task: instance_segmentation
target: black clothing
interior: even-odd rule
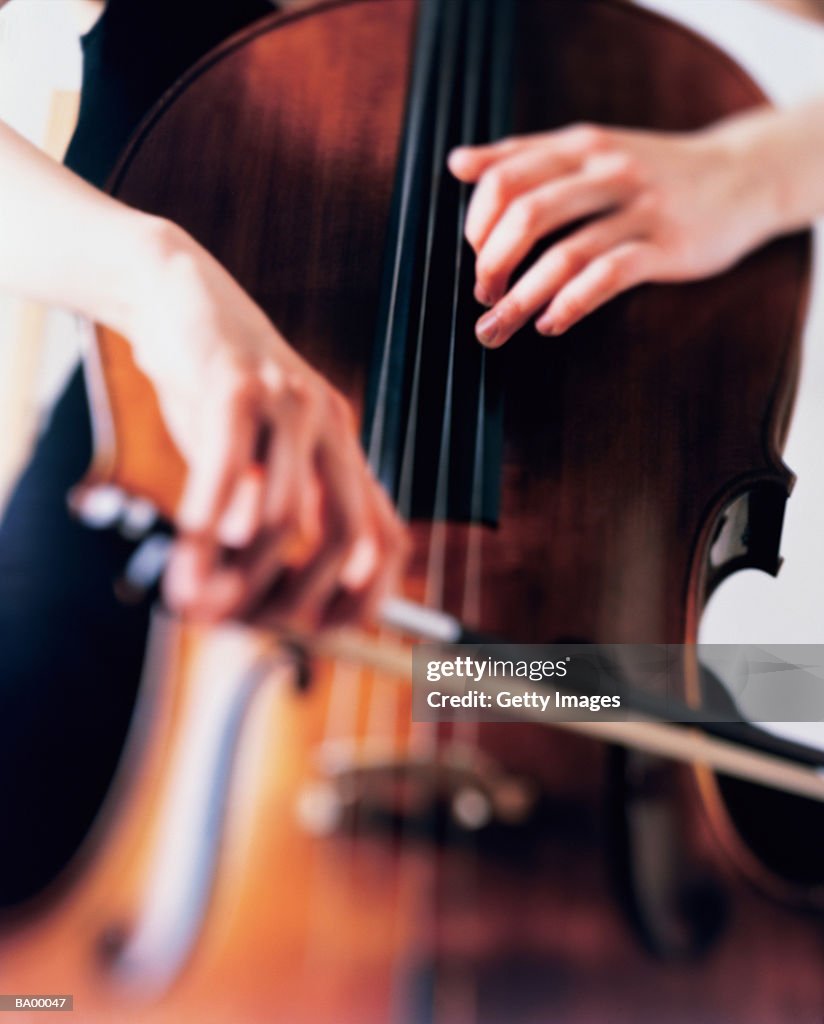
[[[84,68],[79,120],[66,156],[66,164],[93,183],[102,186],[127,140],[144,115],[168,87],[201,56],[222,40],[243,26],[273,11],[274,5],[267,0],[109,0],[104,13],[83,41]]]

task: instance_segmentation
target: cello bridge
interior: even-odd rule
[[[320,835],[362,827],[371,822],[373,826],[401,824],[424,831],[439,823],[440,831],[476,832],[494,825],[519,826],[527,823],[539,799],[537,786],[528,779],[508,774],[474,747],[451,741],[434,751],[411,748],[402,753],[388,741],[337,740],[324,743],[318,751],[318,773],[299,793],[296,810],[298,819],[307,831]]]

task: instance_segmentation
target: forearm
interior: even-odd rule
[[[757,180],[759,192],[765,205],[766,222],[770,235],[778,235],[808,226],[824,214],[824,98],[817,99],[791,109],[762,109],[724,121],[709,130],[724,137],[724,150],[734,159],[746,162]]]
[[[155,245],[156,221],[105,195],[40,151],[0,121],[0,290],[75,311],[125,331],[150,261],[149,250]]]

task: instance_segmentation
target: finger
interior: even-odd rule
[[[547,306],[561,288],[589,263],[611,247],[620,243],[637,233],[641,226],[634,211],[626,210],[587,225],[547,250],[515,283],[506,295],[476,323],[476,334],[480,342],[488,347],[499,347],[531,319]]]
[[[581,319],[619,294],[648,279],[651,270],[653,250],[649,243],[635,240],[626,242],[605,253],[589,264],[558,292],[545,314],[536,325],[541,332],[555,335],[563,333]]]
[[[510,277],[518,265],[541,239],[568,224],[611,208],[622,199],[625,193],[623,183],[611,175],[582,174],[566,176],[521,194],[511,202],[495,225],[479,252],[476,264],[477,289],[492,302],[498,301],[504,293]]]
[[[450,151],[447,158],[447,165],[452,174],[461,181],[469,183],[475,182],[482,173],[495,162],[524,148],[529,148],[537,136],[512,136],[488,144],[459,146]]]
[[[367,605],[371,606],[370,596],[375,592],[380,575],[381,549],[377,524],[373,520],[370,532],[357,540],[342,566],[338,581],[319,611],[319,626],[326,626],[365,621],[367,613]]]
[[[321,628],[358,624],[368,625],[375,622],[386,598],[399,590],[401,575],[408,557],[409,545],[406,529],[391,509],[384,520],[381,509],[375,506],[370,537],[365,544],[358,540],[342,567],[338,582],[320,611],[317,625]],[[271,606],[265,613],[262,621],[268,626],[277,625]]]
[[[352,611],[358,620],[371,622],[377,619],[384,601],[389,597],[398,593],[407,567],[411,546],[409,534],[405,525],[400,521],[387,497],[381,488],[377,488],[380,493],[378,497],[377,524],[380,547],[378,571],[368,585],[361,590],[357,606]]]
[[[315,532],[307,514],[309,457],[306,451],[309,443],[304,432],[283,427],[277,431],[277,437],[269,443],[265,463],[253,462],[236,480],[229,503],[219,522],[218,536],[222,545],[237,550],[248,547],[260,532],[291,531],[297,541],[300,536],[312,537]]]
[[[215,532],[220,517],[228,505],[237,476],[252,462],[254,440],[257,428],[256,410],[257,390],[245,382],[238,384],[216,410],[212,410],[204,429],[202,456],[190,465],[177,518],[180,528],[190,534]]]
[[[252,462],[236,480],[229,502],[219,521],[217,535],[221,544],[229,548],[238,549],[245,547],[251,542],[261,526],[265,486],[264,468],[259,464]]]
[[[195,538],[179,536],[172,547],[163,579],[163,591],[166,602],[172,611],[182,615],[196,597],[211,563],[211,559],[204,559],[203,542],[197,543]]]
[[[307,478],[311,470],[311,449],[314,442],[314,432],[307,413],[310,402],[303,400],[298,389],[292,388],[288,394],[269,398],[270,420],[258,426],[255,459],[236,482],[227,508],[220,521],[218,535],[223,545],[236,549],[248,547],[259,532],[271,533],[287,531],[297,535],[305,524]],[[306,526],[307,536],[312,531]]]
[[[232,604],[220,606],[223,617],[254,620],[257,610],[283,579],[300,572],[315,558],[321,546],[321,529],[315,528],[311,531],[304,526],[299,526],[303,516],[303,507],[307,499],[302,496],[295,504],[289,517],[280,521],[277,529],[262,528],[252,543],[239,553],[232,566],[232,571],[238,575],[243,584],[232,592]],[[301,494],[308,493],[310,502],[319,490],[317,480],[310,480]],[[221,597],[229,593],[227,584],[221,584]]]
[[[619,141],[622,133],[617,130],[589,124],[574,124],[546,132],[537,132],[527,135],[516,135],[483,145],[463,145],[451,151],[447,159],[448,169],[461,181],[474,182],[497,163],[516,154],[535,150],[548,157],[577,164],[607,150],[615,141]]]
[[[365,529],[368,519],[365,503],[365,487],[368,480],[355,439],[342,443],[336,438],[334,443],[325,440],[319,448],[317,457],[318,471],[322,481],[324,513],[324,533],[318,554],[298,571],[285,573],[282,582],[267,601],[266,607],[258,610],[258,617],[303,629],[313,629],[319,625],[324,607],[329,601],[339,584],[347,559],[361,538],[368,535]]]
[[[235,568],[243,584],[234,592],[232,604],[223,609],[224,615],[233,619],[250,620],[270,592],[274,590],[288,573],[297,571],[294,566],[290,546],[284,533],[261,532],[250,547],[244,550]]]
[[[517,152],[535,148],[546,150],[551,147],[554,152],[567,158],[580,160],[605,149],[613,142],[621,138],[621,131],[596,125],[577,123],[549,131],[518,136],[511,136],[490,144],[475,146],[460,146],[450,152],[447,159],[449,169],[459,180],[470,183],[475,182],[494,163]]]
[[[275,399],[272,410],[272,428],[267,455],[266,484],[263,515],[267,530],[280,530],[288,527],[296,531],[305,525],[305,493],[314,474],[313,453],[317,440],[318,410],[307,389],[291,389],[289,394]]]
[[[190,536],[180,535],[174,543],[163,581],[164,598],[172,611],[187,618],[208,621],[215,621],[225,616],[235,602],[242,580],[236,572],[219,568],[220,553],[217,544],[202,536]]]
[[[309,559],[299,566],[289,565],[282,547],[275,542],[270,551],[260,550],[247,563],[245,600],[236,613],[258,625],[314,629],[318,624],[320,610],[338,585],[347,558],[358,537],[358,529],[363,517],[362,489],[365,472],[360,464],[356,443],[353,439],[350,445],[339,445],[341,450],[330,457],[327,444],[318,454],[317,467],[321,482],[324,527],[318,548]],[[338,462],[344,466],[344,472],[339,471]]]
[[[357,622],[371,622],[377,619],[382,604],[389,595],[398,592],[409,553],[409,540],[407,528],[400,520],[382,488],[374,482],[371,487],[374,548],[374,557],[369,565],[364,558],[359,565],[357,544],[344,567],[341,576],[341,588],[324,611],[324,621],[326,625]]]
[[[268,499],[275,512],[266,514],[266,533],[241,561],[245,579],[243,598],[233,614],[249,618],[255,615],[262,601],[276,588],[276,598],[284,605],[294,602],[301,613],[300,601],[310,601],[314,576],[335,570],[328,568],[324,552],[336,552],[338,522],[334,515],[335,501],[357,489],[361,474],[365,472],[355,435],[351,409],[343,398],[329,394],[324,404],[293,402],[281,393],[274,405],[276,418],[273,428],[273,440],[268,454],[270,490]],[[315,424],[320,421],[321,409],[331,440],[318,447]],[[337,462],[342,461],[348,470],[346,476],[338,475]],[[319,453],[328,449],[333,456],[325,459]],[[307,454],[309,444],[318,448]]]
[[[534,146],[525,148],[503,159],[498,160],[481,175],[468,207],[465,225],[465,237],[477,253],[482,248],[499,218],[517,196],[574,169],[578,164],[561,154]]]
[[[324,609],[338,589],[356,586],[370,577],[377,565],[377,541],[367,499],[367,490],[372,481],[356,459],[341,459],[338,454],[325,447],[320,450],[319,464],[326,483],[325,500],[326,539],[317,558],[298,578],[290,596],[291,611],[298,621],[313,625],[321,623]]]

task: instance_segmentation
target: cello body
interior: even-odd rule
[[[663,965],[638,944],[612,895],[607,827],[600,812],[610,755],[595,742],[519,724],[446,729],[409,723],[410,695],[402,681],[319,659],[305,693],[282,668],[250,695],[226,787],[225,813],[206,882],[205,908],[179,962],[159,940],[133,956],[152,876],[171,862],[157,853],[164,809],[198,710],[262,642],[241,632],[209,639],[192,631],[163,641],[177,653],[144,702],[118,784],[77,866],[4,934],[0,990],[73,992],[81,1021],[414,1022],[619,1021],[797,1021],[820,1013],[824,998],[821,924],[757,896],[716,852],[720,832],[734,856],[741,845],[715,780],[668,772],[667,793],[677,796],[688,861],[712,867],[728,883],[733,914],[708,956],[696,962]],[[809,254],[806,237],[778,240],[719,278],[687,286],[638,288],[584,321],[559,342],[525,331],[489,363],[504,397],[499,515],[495,523],[414,517],[408,597],[437,603],[477,629],[519,642],[694,643],[706,598],[727,573],[748,565],[776,572],[782,512],[793,478],[779,458],[795,390]],[[317,8],[260,21],[205,57],[164,97],[133,138],[110,185],[117,198],[181,224],[221,260],[297,348],[365,414],[382,271],[420,4],[414,0],[334,0]],[[521,133],[576,123],[618,124],[664,131],[692,130],[764,100],[741,70],[693,34],[622,2],[521,0],[515,4],[511,130]],[[89,483],[115,483],[173,516],[186,470],[164,430],[150,385],[134,366],[125,341],[100,328],[91,376],[97,449]],[[479,829],[432,822],[431,793],[461,795],[459,776],[478,788],[502,779],[515,786],[518,807]],[[685,696],[698,700],[698,675],[686,665]],[[432,584],[433,549],[441,560],[437,587]],[[746,863],[752,874],[762,873],[757,850]]]

